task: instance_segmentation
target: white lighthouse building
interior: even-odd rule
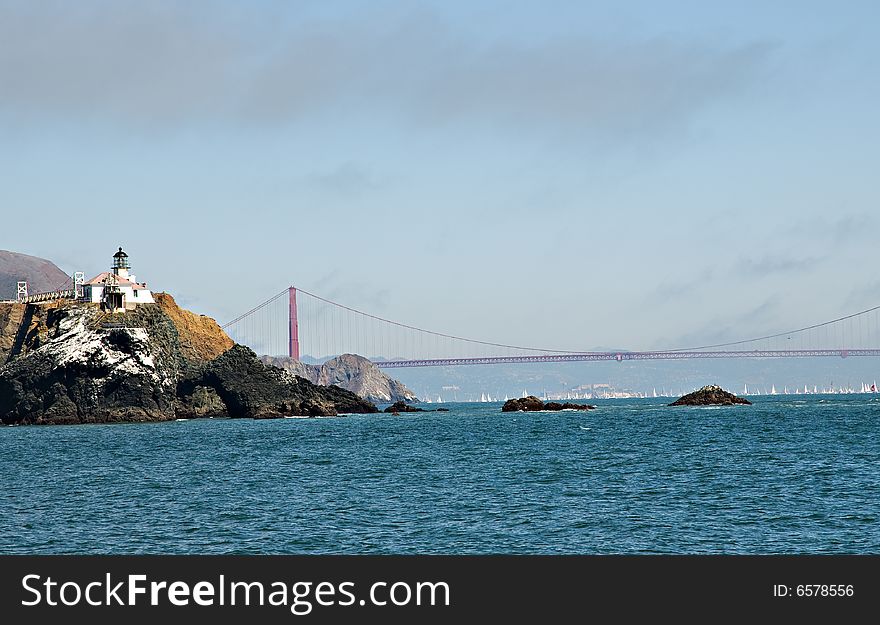
[[[113,263],[110,272],[103,272],[83,284],[83,301],[102,304],[105,310],[112,312],[123,312],[134,308],[140,304],[155,303],[151,291],[147,288],[146,283],[138,283],[135,275],[131,274],[128,256],[121,247],[113,256]]]

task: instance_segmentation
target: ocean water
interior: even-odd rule
[[[321,419],[245,420],[197,420],[157,424],[0,428],[0,553],[588,553],[880,553],[880,399],[874,396],[761,396],[752,407],[706,408],[667,408],[660,399],[602,401],[595,412],[501,413],[499,404],[444,404],[451,412],[395,416],[371,415]]]

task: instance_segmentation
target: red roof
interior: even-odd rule
[[[110,272],[102,272],[90,280],[84,283],[85,285],[100,286],[104,286],[104,281],[110,274]],[[120,286],[129,286],[134,290],[144,290],[148,288],[141,284],[117,276],[117,279]]]

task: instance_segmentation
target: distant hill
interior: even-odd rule
[[[50,291],[61,286],[69,279],[68,275],[49,260],[5,250],[0,250],[0,299],[15,299],[17,292],[17,282],[23,280],[28,282],[30,293],[36,293]]]

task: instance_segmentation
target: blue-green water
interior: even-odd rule
[[[590,413],[501,413],[499,404],[446,404],[452,412],[397,417],[376,415],[321,419],[187,421],[147,425],[0,428],[0,518],[0,553],[867,553],[880,553],[880,400],[870,396],[779,397],[758,398],[755,406],[724,408],[666,408],[660,400],[609,400]]]

